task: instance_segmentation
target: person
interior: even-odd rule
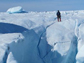
[[[59,19],[61,23],[61,14],[59,10],[57,12],[57,18],[59,23]]]

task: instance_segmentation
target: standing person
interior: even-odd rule
[[[61,14],[59,10],[57,12],[57,18],[59,23],[59,18],[61,23]]]

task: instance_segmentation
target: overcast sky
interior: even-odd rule
[[[22,6],[24,10],[25,9],[27,11],[55,11],[59,10],[63,11],[72,10],[84,10],[84,0],[0,0],[0,12],[4,12],[8,10],[6,9],[12,8],[10,7]]]

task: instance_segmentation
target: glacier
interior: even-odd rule
[[[56,11],[38,12],[31,12],[33,11],[26,13],[15,13],[11,14],[4,12],[0,12],[0,45],[0,63],[84,63],[84,59],[83,61],[84,56],[83,52],[84,48],[84,40],[83,36],[84,32],[84,17],[83,19],[84,14],[84,10],[81,10],[77,11],[61,11],[62,17],[62,22],[57,22],[56,13]]]

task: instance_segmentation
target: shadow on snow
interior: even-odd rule
[[[6,23],[4,23],[0,22],[0,33],[4,33],[2,34],[7,33],[20,33],[28,29],[25,28],[17,25]]]

